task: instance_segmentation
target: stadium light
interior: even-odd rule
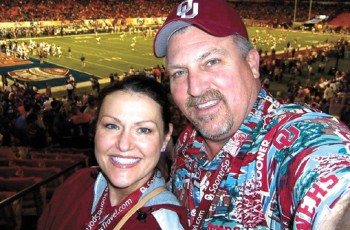
[[[308,20],[310,20],[311,16],[312,2],[312,0],[310,0],[309,12],[308,16]]]
[[[297,0],[295,0],[294,14],[293,23],[294,25],[296,21],[296,14],[297,4]]]

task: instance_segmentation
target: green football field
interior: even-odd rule
[[[48,43],[54,43],[62,48],[63,54],[60,58],[56,56],[49,56],[46,61],[52,63],[71,69],[95,75],[106,79],[112,73],[119,73],[126,72],[132,66],[135,70],[140,70],[163,64],[163,60],[154,57],[152,49],[153,36],[145,40],[141,35],[127,34],[123,40],[118,32],[114,34],[82,35],[78,35],[59,37],[53,37],[31,38],[37,43],[44,41]],[[321,34],[313,34],[309,32],[301,32],[277,30],[268,30],[260,28],[249,28],[249,32],[251,39],[254,34],[259,34],[260,40],[255,44],[257,48],[270,51],[273,42],[270,37],[276,37],[276,50],[280,51],[284,49],[289,41],[293,47],[295,37],[302,47],[314,45],[325,42],[326,40],[331,41],[338,39],[341,35]],[[80,57],[85,56],[86,67],[82,67]],[[136,42],[133,51],[131,46],[133,37],[136,37]],[[72,51],[72,56],[68,58],[68,48],[70,47]],[[100,37],[100,42],[97,41],[96,37]],[[18,39],[21,41],[30,39]]]

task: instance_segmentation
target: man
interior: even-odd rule
[[[154,42],[154,52],[156,57],[165,57],[166,66],[169,72],[171,91],[174,101],[193,125],[186,128],[180,136],[176,145],[177,154],[171,174],[170,188],[176,195],[182,204],[188,208],[191,229],[315,229],[324,227],[329,230],[336,226],[343,229],[350,229],[346,222],[350,219],[343,216],[349,208],[350,172],[350,131],[333,117],[298,105],[281,105],[266,89],[261,88],[259,68],[259,55],[249,42],[245,25],[233,8],[224,0],[186,0],[171,12],[156,36]]]
[[[56,49],[57,49],[57,52],[59,59],[62,55],[62,50],[59,44]]]
[[[96,96],[99,94],[100,90],[100,85],[98,79],[95,75],[91,75],[90,80],[92,89],[92,93],[95,97]]]
[[[74,76],[71,73],[66,81],[66,85],[67,95],[68,100],[73,101],[74,99],[74,93],[76,86],[76,84]]]
[[[81,59],[82,68],[83,67],[85,67],[85,57],[83,54],[80,59]]]
[[[71,58],[72,56],[72,51],[70,47],[68,47],[68,57]]]
[[[93,116],[89,113],[85,113],[81,112],[81,108],[78,106],[74,105],[71,107],[71,111],[70,120],[72,125],[73,131],[73,144],[75,147],[82,148],[86,148],[90,146],[91,142],[90,138],[89,137],[90,126],[93,119]]]

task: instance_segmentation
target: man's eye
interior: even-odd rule
[[[181,76],[185,74],[185,71],[178,71],[176,72],[172,74],[171,73],[171,77],[176,78]]]
[[[220,62],[219,61],[218,59],[212,59],[214,60],[210,60],[207,62],[207,66],[212,66]]]
[[[147,134],[151,132],[152,131],[148,128],[140,128],[139,127],[138,132],[142,134]]]

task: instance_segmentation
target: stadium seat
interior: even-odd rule
[[[41,180],[45,180],[61,172],[61,169],[56,167],[47,167],[43,168],[33,167],[25,167],[25,166],[21,168],[24,177],[37,177],[43,179]],[[64,179],[63,175],[43,186],[45,186],[46,190],[46,200],[43,200],[43,207],[45,207],[46,203],[51,197],[54,191],[59,185],[63,183]]]
[[[0,157],[0,166],[9,166],[13,165],[13,161],[9,159],[1,159]]]
[[[34,191],[26,195],[22,198],[18,199],[20,203],[21,211],[20,210],[21,215],[40,215],[43,207],[43,201],[46,201],[46,189],[42,185],[38,191]],[[42,179],[38,177],[11,177],[9,178],[0,178],[0,191],[19,192],[42,181]]]
[[[28,155],[30,159],[59,159],[59,154],[48,152],[49,153],[39,152],[29,152],[29,155]]]
[[[13,160],[12,161],[12,165],[22,166],[35,167],[45,167],[45,161],[44,163],[43,159],[15,159]]]
[[[21,227],[21,200],[16,200],[10,204],[0,209],[0,229],[10,229],[19,230]],[[16,194],[16,192],[14,191],[0,191],[0,201],[1,201],[10,197]]]
[[[75,162],[75,163],[79,162],[83,162],[85,167],[86,166],[88,165],[88,157],[83,153],[59,153],[58,155],[58,159],[69,159]]]
[[[61,169],[62,170],[66,169],[71,166],[75,163],[73,160],[69,159],[59,159],[55,160],[51,159],[42,159],[43,162],[46,167],[56,167]]]
[[[14,159],[18,158],[16,156],[16,154],[11,147],[1,147],[0,150],[0,159]]]
[[[21,176],[22,172],[21,174],[21,168],[18,166],[0,166],[0,177],[8,178],[11,177],[17,177]]]
[[[44,153],[40,152],[31,152],[30,151],[29,156],[31,159],[49,159],[53,160],[66,159],[70,159],[74,161],[74,162],[78,162],[82,161],[86,166],[88,163],[88,157],[83,153],[74,153],[56,152],[48,152]]]
[[[15,177],[1,178],[0,176],[0,191],[14,191],[18,192],[33,185],[38,182],[42,181],[42,179],[37,177]]]

